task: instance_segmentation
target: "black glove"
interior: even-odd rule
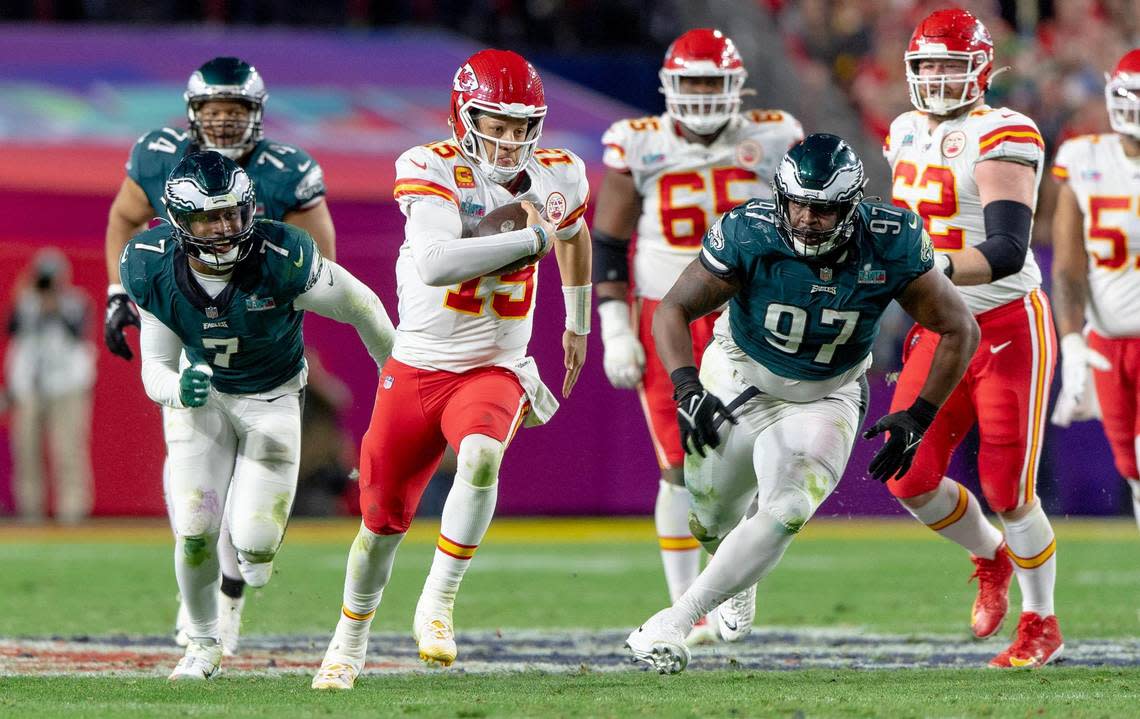
[[[864,439],[869,439],[885,431],[890,433],[883,447],[876,453],[869,466],[869,471],[874,478],[883,483],[893,477],[901,478],[909,469],[922,438],[937,414],[938,407],[920,397],[908,409],[890,414],[881,418],[863,434]]]
[[[133,354],[126,340],[124,329],[128,326],[141,327],[138,313],[126,293],[117,293],[109,296],[107,302],[104,326],[104,341],[110,352],[127,360],[133,359]]]
[[[716,396],[710,393],[701,385],[696,367],[688,366],[674,371],[671,376],[674,386],[674,399],[677,403],[677,413],[682,447],[687,454],[698,454],[705,457],[704,447],[715,448],[721,443],[717,430],[721,420],[726,420],[734,424],[738,423],[732,414]]]

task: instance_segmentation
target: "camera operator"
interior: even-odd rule
[[[89,451],[92,391],[95,375],[94,345],[87,339],[91,317],[89,299],[70,283],[70,268],[65,256],[56,249],[45,249],[36,254],[20,290],[16,294],[8,322],[9,342],[5,359],[6,393],[12,412],[11,433],[16,509],[23,520],[43,521],[47,511],[44,454],[41,443],[46,437],[53,476],[54,517],[61,522],[74,524],[90,514],[92,502],[92,476]]]

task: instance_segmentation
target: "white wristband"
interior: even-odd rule
[[[598,303],[598,312],[601,323],[601,331],[603,340],[608,339],[621,335],[635,335],[632,325],[629,306],[624,300],[613,299]]]
[[[577,335],[586,335],[590,334],[591,312],[592,283],[579,286],[563,286],[562,290],[564,297],[566,312],[566,329]]]
[[[125,287],[121,284],[117,283],[113,283],[108,285],[107,292],[107,296],[110,297],[117,294],[126,294]]]

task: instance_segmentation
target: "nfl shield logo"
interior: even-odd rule
[[[833,276],[833,271],[831,267],[821,267],[819,273],[821,281],[828,282],[832,280]]]
[[[208,306],[205,311],[207,318],[212,319],[216,319],[219,315],[217,308],[213,306]]]
[[[390,389],[393,385],[394,381],[394,377],[392,375],[388,375],[383,378],[383,387],[385,390]]]

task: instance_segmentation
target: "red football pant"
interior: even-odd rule
[[[676,412],[676,404],[673,398],[673,384],[657,353],[652,333],[652,317],[661,301],[642,298],[638,298],[634,305],[638,334],[646,355],[646,365],[641,386],[638,390],[658,463],[663,469],[680,466],[684,458]],[[711,340],[714,324],[720,312],[707,315],[690,324],[693,341],[694,358],[698,369],[705,349]]]
[[[505,368],[487,367],[460,373],[417,369],[390,358],[382,370],[370,424],[362,443],[360,463],[360,501],[364,524],[372,532],[386,535],[406,532],[415,514],[424,489],[437,468],[448,444],[457,451],[463,438],[471,434],[485,435],[508,444],[528,409],[527,398],[516,376]]]
[[[1109,371],[1092,370],[1105,433],[1111,446],[1116,467],[1122,476],[1128,479],[1140,478],[1137,462],[1135,441],[1140,432],[1140,414],[1138,410],[1138,394],[1140,390],[1140,338],[1107,338],[1090,331],[1087,339],[1089,347],[1103,354],[1112,365]]]
[[[978,473],[983,493],[992,511],[1007,512],[1033,500],[1050,390],[1056,358],[1056,337],[1047,297],[1038,289],[1023,298],[977,315],[982,340],[963,378],[942,407],[918,449],[912,467],[903,478],[886,483],[894,497],[910,498],[935,489],[945,474],[952,452],[976,421],[979,427]],[[909,332],[904,349],[904,364],[891,405],[891,413],[906,409],[915,401],[927,377],[940,336],[916,326]]]

